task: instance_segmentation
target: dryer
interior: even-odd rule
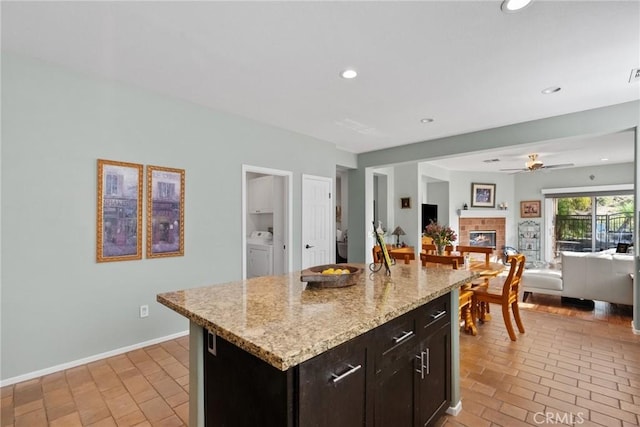
[[[271,232],[267,231],[253,231],[247,240],[247,278],[272,275],[273,273],[273,236]]]

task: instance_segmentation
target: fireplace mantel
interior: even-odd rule
[[[506,218],[509,212],[508,210],[492,209],[476,209],[462,210],[458,209],[458,214],[460,218]]]

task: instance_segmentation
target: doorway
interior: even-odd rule
[[[246,279],[248,275],[248,240],[251,235],[262,232],[269,232],[272,236],[271,242],[272,250],[269,269],[261,269],[275,275],[279,275],[289,272],[292,266],[292,253],[290,249],[292,244],[292,172],[247,165],[242,165],[242,279]],[[250,192],[251,187],[259,188],[259,191]]]

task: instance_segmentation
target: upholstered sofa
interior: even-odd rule
[[[626,254],[566,252],[561,252],[561,269],[525,269],[522,280],[522,287],[524,292],[539,293],[591,300],[596,300],[619,304],[633,305],[633,281],[630,274],[634,272],[634,256]]]

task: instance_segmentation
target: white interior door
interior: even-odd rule
[[[332,214],[333,210],[332,190],[333,183],[331,178],[303,175],[302,180],[302,266],[302,270],[312,266],[334,263],[335,258],[334,249],[333,224],[334,218]]]

